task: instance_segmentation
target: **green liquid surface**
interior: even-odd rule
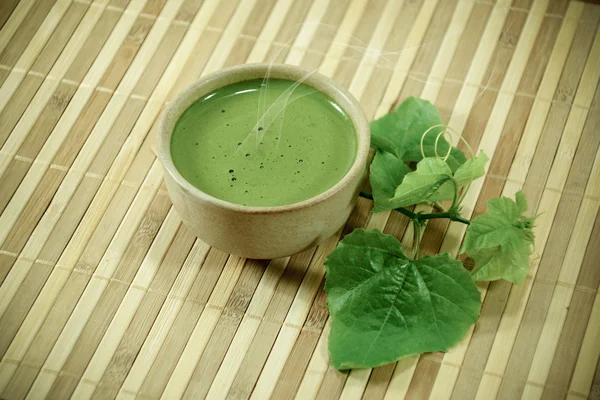
[[[174,164],[183,177],[200,190],[215,197],[234,203],[251,206],[275,206],[291,204],[311,198],[329,189],[342,179],[353,163],[357,153],[357,138],[353,124],[345,112],[326,95],[307,85],[301,84],[291,92],[289,98],[285,95],[294,82],[286,80],[270,79],[266,85],[261,78],[237,83],[221,88],[197,101],[184,112],[176,124],[171,141],[171,151]]]

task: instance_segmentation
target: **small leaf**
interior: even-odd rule
[[[424,158],[421,149],[421,139],[424,133],[434,126],[442,124],[442,119],[435,106],[426,100],[410,97],[393,111],[376,120],[371,123],[371,145],[375,148],[392,154],[406,162],[417,162]],[[451,148],[447,162],[453,172],[466,161],[464,154],[460,149],[452,148],[444,137],[440,137],[437,144],[438,156],[445,156]],[[436,139],[443,128],[437,127],[430,130],[423,140],[423,151],[426,157],[435,157]]]
[[[532,227],[535,217],[529,218],[523,215],[527,208],[527,202],[522,192],[517,192],[516,197],[516,202],[508,198],[498,198],[487,200],[488,212],[473,219],[468,228],[461,252],[465,252],[475,260],[476,266],[472,273],[473,279],[478,280],[488,280],[505,279],[515,283],[520,283],[527,275],[534,237]]]
[[[485,175],[485,165],[489,160],[489,159],[482,150],[479,155],[469,159],[463,164],[458,168],[454,174],[454,179],[458,187],[462,187],[481,177]]]
[[[411,170],[406,164],[390,153],[381,151],[377,151],[370,167],[370,180],[374,201],[374,212],[378,212],[395,207],[389,206],[389,201],[394,195],[396,189],[400,184],[407,173]]]
[[[332,363],[337,369],[360,368],[370,368],[392,362],[404,357],[425,352],[444,351],[459,342],[478,317],[481,303],[479,292],[467,272],[458,261],[451,259],[448,253],[432,257],[426,256],[418,260],[411,260],[404,253],[401,245],[394,237],[375,230],[368,231],[357,229],[345,238],[330,255],[325,263],[327,274],[325,289],[328,295],[328,305],[332,319],[329,347]]]
[[[455,189],[452,180],[452,172],[444,160],[437,158],[426,158],[418,163],[416,171],[406,174],[400,186],[396,189],[394,196],[389,203],[393,208],[403,207],[424,202],[432,202],[444,200],[450,200],[453,198]]]
[[[515,196],[516,200],[516,204],[517,204],[521,213],[524,213],[528,208],[528,203],[524,193],[522,191],[518,191]]]
[[[467,230],[466,236],[463,245],[462,252],[472,252],[476,250],[492,248],[499,246],[504,250],[512,250],[521,247],[523,241],[527,240],[533,243],[533,234],[530,229],[524,229],[521,224],[526,218],[521,213],[520,209],[514,201],[508,198],[503,197],[487,200],[488,212],[473,219]]]
[[[436,157],[430,157],[423,159],[418,163],[415,171],[411,172],[405,164],[392,154],[378,150],[371,167],[370,180],[375,202],[374,212],[379,212],[384,210],[407,206],[425,202],[433,202],[445,200],[452,200],[454,196],[454,191],[485,174],[484,166],[489,159],[482,151],[478,156],[468,160],[460,166],[454,175],[446,161]]]
[[[450,153],[448,156],[448,151],[449,145],[445,139],[440,138],[438,142],[438,151],[437,153],[440,158],[445,158],[447,163],[453,172],[457,170],[466,160],[464,153],[460,150],[453,147],[450,149]],[[430,132],[424,140],[423,147],[423,153],[421,151],[419,142],[419,147],[413,147],[412,150],[407,150],[403,158],[404,161],[409,162],[417,162],[423,159],[423,154],[424,153],[426,157],[437,157],[435,151],[435,136]]]
[[[470,255],[475,262],[475,267],[471,273],[472,279],[478,281],[482,280],[486,281],[504,279],[519,285],[527,276],[529,268],[529,260],[531,253],[531,247],[528,243],[524,243],[522,247],[516,248],[512,251],[503,251],[498,247],[473,251]]]

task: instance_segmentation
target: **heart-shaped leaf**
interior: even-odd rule
[[[401,244],[393,237],[376,230],[367,231],[359,228],[345,238],[326,260],[327,278],[325,288],[332,320],[329,347],[332,363],[337,369],[370,368],[392,362],[404,357],[425,352],[444,351],[459,342],[478,317],[481,303],[479,292],[462,264],[445,254],[413,260],[404,255]]]

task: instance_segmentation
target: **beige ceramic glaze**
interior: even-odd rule
[[[331,236],[344,224],[355,204],[359,189],[365,173],[370,141],[369,124],[357,101],[344,89],[327,77],[295,66],[278,64],[248,64],[234,67],[209,75],[193,84],[185,90],[172,102],[163,115],[158,134],[157,150],[164,169],[167,188],[175,209],[187,227],[203,241],[223,251],[250,258],[268,259],[291,255],[309,248]],[[271,78],[295,80],[307,78],[302,82],[325,93],[344,109],[354,123],[358,138],[357,156],[351,168],[342,180],[328,190],[313,198],[290,205],[271,207],[252,207],[235,204],[208,195],[186,181],[176,169],[171,158],[170,141],[175,124],[185,110],[198,99],[219,88],[236,82],[264,77],[269,68]]]

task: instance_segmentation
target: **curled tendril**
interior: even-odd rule
[[[439,141],[440,137],[447,135],[446,139],[450,144],[452,141],[452,137],[455,137],[459,140],[463,142],[471,155],[471,157],[475,157],[474,152],[467,141],[463,138],[461,134],[457,132],[453,129],[448,126],[442,124],[438,124],[433,126],[429,128],[422,134],[420,142],[420,146],[422,157],[424,158],[426,157],[424,149],[424,140],[428,133],[434,129],[439,128],[444,128],[441,132],[437,134],[434,146],[435,157],[441,158],[445,161],[447,160],[451,152],[452,146],[450,145],[448,151],[444,157],[440,157],[438,151]]]
[[[453,142],[451,140],[452,138],[446,129],[440,132],[436,137],[436,139],[434,145],[434,150],[436,157],[440,158],[439,154],[438,153],[438,146],[440,137],[444,137],[449,143]],[[450,154],[453,146],[449,146],[446,154],[442,159],[446,162]],[[447,137],[444,135],[448,135]]]
[[[474,158],[475,154],[471,147],[461,134],[448,126],[442,124],[438,124],[429,128],[422,134],[420,142],[420,148],[423,159],[425,157],[424,140],[428,133],[434,129],[439,128],[444,128],[436,136],[434,144],[434,152],[436,157],[446,161],[450,156],[452,149],[452,138],[453,136],[464,143],[472,158]],[[440,137],[444,137],[449,144],[447,153],[442,157],[439,155],[438,150]],[[471,183],[469,183],[458,200],[453,206],[460,204],[464,198],[470,187]]]

